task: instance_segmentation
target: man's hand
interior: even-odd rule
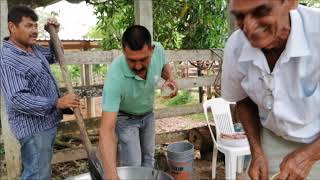
[[[60,109],[70,108],[74,108],[79,107],[80,103],[80,99],[79,96],[78,96],[74,94],[68,94],[64,96],[59,98],[57,102],[56,107]]]
[[[166,88],[166,87],[170,89],[169,94],[164,93],[163,97],[166,98],[171,98],[176,96],[178,91],[178,87],[176,81],[173,79],[167,79],[162,86],[162,90],[165,90]]]
[[[44,27],[44,29],[48,32],[49,25],[53,25],[55,27],[56,33],[58,33],[60,28],[60,24],[58,22],[56,18],[52,17],[53,18],[48,18],[46,23]]]
[[[252,158],[249,169],[248,173],[251,179],[254,180],[268,180],[268,163],[264,155],[260,155],[256,156],[252,156]]]
[[[279,180],[301,180],[306,179],[312,167],[316,161],[313,157],[313,154],[308,152],[308,147],[303,147],[305,148],[298,149],[292,152],[285,157],[282,161],[280,165],[280,174],[278,177]]]

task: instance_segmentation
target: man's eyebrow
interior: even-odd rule
[[[271,5],[263,4],[259,6],[250,11],[246,12],[243,12],[235,10],[231,10],[230,13],[236,16],[238,15],[242,15],[247,13],[250,12],[248,13],[256,12],[264,10],[269,10],[273,7]]]
[[[142,61],[147,59],[149,57],[142,57],[144,58],[137,59],[133,59],[127,58],[127,60],[132,61]]]
[[[273,8],[271,7],[273,6],[264,4],[260,6],[259,6],[253,10],[255,12],[265,10],[270,10]]]

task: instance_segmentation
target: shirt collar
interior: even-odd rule
[[[285,51],[287,57],[300,57],[307,56],[311,55],[311,51],[310,51],[304,31],[304,27],[301,16],[300,15],[297,10],[292,10],[290,11],[291,23],[291,31],[289,36],[288,39]]]
[[[28,53],[28,52],[22,49],[17,46],[11,41],[10,42],[9,37],[7,37],[3,39],[3,47],[7,48],[20,55],[27,55]],[[32,48],[34,49],[33,46]]]
[[[291,24],[291,30],[289,35],[288,38],[284,52],[287,57],[298,57],[307,56],[311,54],[306,38],[304,32],[304,28],[302,20],[297,10],[291,10],[290,12]],[[252,47],[250,43],[247,39],[242,31],[241,30],[242,35],[244,38],[244,42],[242,46],[243,46],[239,59],[240,62],[250,61],[254,61],[260,59],[259,57],[263,56],[261,49]],[[286,61],[289,61],[290,58],[286,58]]]

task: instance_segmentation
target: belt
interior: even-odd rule
[[[147,115],[148,115],[154,111],[152,110],[146,113],[140,115],[136,115],[132,114],[119,110],[118,112],[118,116],[122,116],[135,117],[139,118],[144,117]]]

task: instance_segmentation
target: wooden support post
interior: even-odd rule
[[[84,64],[83,66],[82,64],[81,78],[82,82],[82,86],[87,86],[92,85],[93,79],[93,65],[89,64]],[[86,103],[87,113],[87,118],[89,118],[95,116],[95,107],[93,99],[94,98],[88,97],[86,99],[85,97]],[[90,42],[85,42],[85,44],[83,44],[83,51],[88,51],[90,47]]]
[[[137,24],[145,26],[149,31],[151,35],[152,38],[153,36],[153,27],[152,4],[152,0],[135,0],[134,2],[135,20],[135,24]]]
[[[6,162],[7,174],[7,179],[18,179],[20,175],[21,169],[20,150],[20,146],[18,142],[11,132],[5,107],[4,97],[1,94],[1,124],[4,142],[5,158]],[[2,39],[7,36],[8,36],[7,27],[7,15],[8,11],[7,0],[1,0],[0,3],[0,11],[1,17],[0,22],[1,32],[0,37],[1,45],[2,47]]]
[[[85,66],[84,64],[84,74],[85,78],[84,76],[85,82],[84,80],[85,86],[88,86],[92,84],[93,80],[93,74],[92,69],[93,69],[92,65],[90,65],[86,64]],[[93,100],[93,98],[89,97],[86,98],[87,112],[87,117],[89,118],[94,116],[95,114],[95,108]]]

